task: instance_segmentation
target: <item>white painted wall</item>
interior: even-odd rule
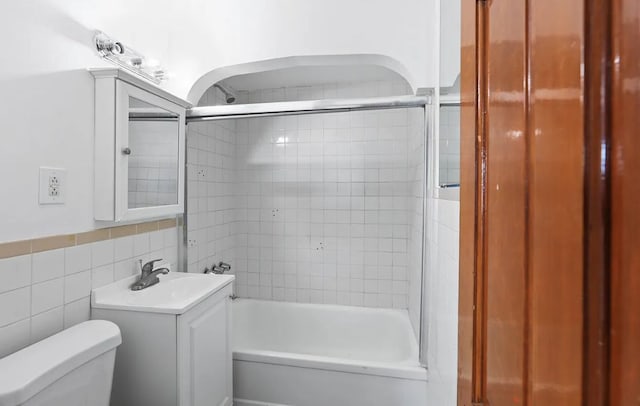
[[[165,87],[179,96],[186,97],[195,81],[205,73],[220,67],[267,59],[300,55],[381,54],[392,58],[405,67],[413,87],[433,85],[437,59],[434,50],[436,1],[412,0],[366,0],[307,2],[292,0],[211,1],[199,0],[180,1],[160,0],[152,2],[140,0],[25,0],[4,2],[0,7],[0,35],[3,39],[3,51],[0,55],[0,131],[4,144],[0,151],[0,172],[7,175],[0,190],[0,242],[88,230],[96,227],[93,220],[93,83],[85,68],[107,65],[91,49],[93,30],[100,29],[128,44],[147,56],[157,58],[174,76]],[[40,207],[37,202],[38,166],[62,167],[68,169],[66,205]]]
[[[327,0],[320,2],[308,2],[293,0],[252,0],[248,1],[198,0],[175,1],[169,0],[157,0],[153,2],[142,0],[31,0],[5,6],[0,19],[20,23],[32,18],[32,29],[14,31],[7,37],[16,39],[15,32],[22,32],[27,41],[37,32],[55,37],[44,41],[44,47],[50,42],[56,55],[65,55],[61,60],[74,59],[64,44],[79,41],[78,46],[88,45],[83,35],[85,30],[100,29],[142,52],[163,62],[175,76],[167,88],[184,98],[195,81],[204,74],[219,67],[292,56],[360,54],[380,54],[394,59],[407,68],[410,83],[415,87],[433,84],[436,56],[437,7],[436,0],[399,0],[392,2],[385,0]]]
[[[452,87],[460,73],[460,53],[461,41],[460,37],[461,31],[461,0],[440,0],[440,50],[439,54],[440,64],[440,80],[439,82],[441,87]]]

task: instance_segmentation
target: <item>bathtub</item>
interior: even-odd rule
[[[426,404],[427,372],[418,363],[418,347],[406,311],[331,305],[302,304],[244,299],[236,299],[233,304],[233,330],[234,404],[238,406],[276,405],[299,406],[421,406]]]

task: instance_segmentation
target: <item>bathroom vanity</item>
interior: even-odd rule
[[[93,290],[91,300],[91,318],[113,321],[121,328],[123,342],[116,357],[111,405],[123,406],[212,406],[231,406],[233,401],[231,330],[231,295],[234,276],[226,275],[211,275],[171,272],[166,275],[160,275],[160,283],[140,291],[132,291],[128,288],[138,277],[136,276]]]

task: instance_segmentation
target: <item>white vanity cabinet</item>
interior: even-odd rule
[[[184,213],[185,124],[186,108],[190,107],[189,103],[123,70],[109,68],[89,70],[95,79],[94,190],[94,216],[96,220],[109,223],[129,222],[162,217]]]
[[[231,372],[232,368],[232,352],[230,336],[231,326],[231,305],[229,297],[231,293],[230,288],[226,293],[224,300],[212,301],[205,306],[198,306],[192,310],[178,317],[177,324],[178,371],[179,393],[179,405],[210,406],[231,406],[233,399],[232,393],[233,389]]]
[[[128,284],[120,282],[92,291],[92,303],[91,318],[112,321],[120,327],[123,341],[116,354],[115,368],[111,401],[111,406],[231,406],[233,402],[231,332],[231,300],[233,276],[217,276],[198,274],[171,273],[167,276],[184,279],[174,289],[171,285],[174,280],[161,277],[160,283],[139,292],[126,291]],[[194,291],[204,292],[208,290],[201,285],[209,282],[208,278],[217,279],[218,283],[214,291],[193,304],[184,305],[190,300],[179,297]],[[176,306],[166,306],[175,298]],[[191,286],[184,281],[195,283]]]

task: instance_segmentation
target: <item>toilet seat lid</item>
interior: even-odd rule
[[[71,371],[91,360],[117,347],[122,342],[119,327],[112,322],[101,320],[93,320],[81,323],[0,359],[0,406],[12,406],[23,403]]]

